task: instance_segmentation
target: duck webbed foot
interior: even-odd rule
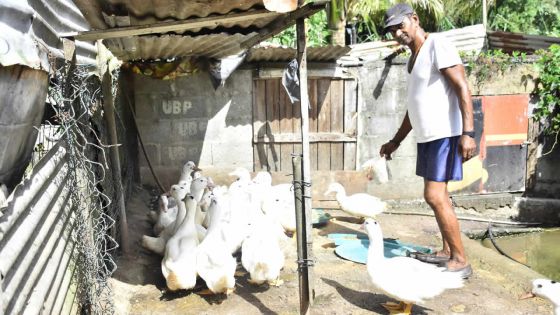
[[[414,304],[410,303],[407,303],[400,301],[402,302],[397,303],[391,302],[381,303],[382,306],[389,311],[391,315],[407,315],[411,314],[412,305]]]
[[[216,294],[209,289],[205,289],[203,290],[202,290],[198,292],[197,293],[197,294],[202,295],[212,295]]]
[[[278,278],[277,279],[270,281],[268,281],[268,284],[271,286],[279,287],[285,282],[282,279]]]

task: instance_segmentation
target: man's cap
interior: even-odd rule
[[[384,24],[384,28],[383,30],[385,34],[388,30],[388,28],[392,26],[397,25],[403,22],[404,17],[415,12],[410,5],[406,3],[398,3],[387,10],[385,14]]]

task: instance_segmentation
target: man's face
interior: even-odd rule
[[[412,42],[414,37],[415,37],[418,24],[417,21],[417,17],[414,15],[410,15],[405,17],[401,23],[388,28],[388,31],[392,34],[393,38],[403,45],[408,45]]]

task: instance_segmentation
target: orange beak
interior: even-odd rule
[[[521,300],[532,298],[536,297],[534,296],[536,295],[531,292],[527,292],[520,295],[518,299]]]

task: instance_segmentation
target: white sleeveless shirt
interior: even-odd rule
[[[422,143],[462,134],[462,117],[459,106],[459,99],[452,86],[439,70],[463,63],[456,48],[443,34],[430,33],[421,47],[411,73],[408,78],[408,112],[410,121],[418,143]]]

